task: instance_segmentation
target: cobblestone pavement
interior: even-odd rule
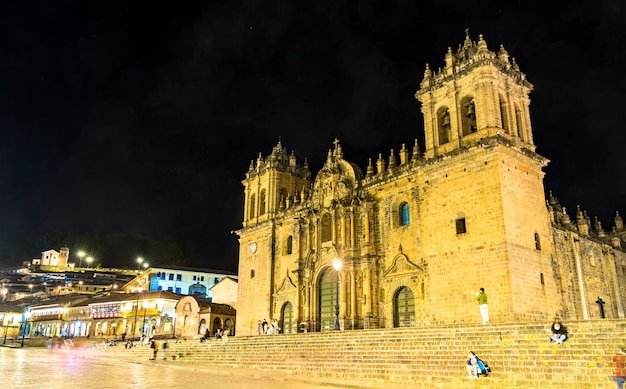
[[[291,380],[272,372],[240,371],[232,369],[220,369],[199,365],[172,364],[167,361],[129,361],[106,357],[106,355],[95,355],[83,350],[50,350],[43,348],[16,348],[0,347],[0,365],[2,370],[0,387],[9,388],[40,389],[72,389],[147,388],[154,389],[165,388],[204,389],[211,388],[298,389],[329,388],[346,387],[342,385],[337,386],[321,382],[303,382],[299,379]]]

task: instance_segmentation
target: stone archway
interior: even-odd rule
[[[403,286],[394,292],[393,303],[393,327],[410,327],[415,325],[415,301],[413,292],[409,287]]]
[[[207,326],[206,319],[202,318],[204,319],[201,319],[199,325],[198,334],[202,335],[206,335],[205,334],[207,330]]]
[[[222,326],[222,322],[220,318],[218,317],[214,319],[213,322],[212,334],[215,334],[218,328],[219,329],[223,329]]]
[[[293,324],[293,306],[290,302],[286,302],[283,306],[281,314],[281,325],[283,333],[294,333]]]
[[[230,319],[226,319],[224,322],[224,329],[228,329],[229,331],[229,335],[235,335],[235,326],[232,320]]]
[[[337,288],[338,282],[337,277],[337,272],[331,267],[327,267],[320,276],[319,285],[319,302],[318,306],[319,328],[320,331],[329,331],[334,330],[334,326],[336,317],[335,307],[337,303]]]

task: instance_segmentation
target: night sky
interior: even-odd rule
[[[243,180],[251,160],[267,155],[278,140],[301,161],[306,157],[314,174],[320,169],[334,138],[340,139],[345,158],[365,169],[368,160],[419,140],[423,146],[423,127],[419,104],[415,98],[427,62],[434,70],[444,65],[444,54],[464,41],[466,27],[473,42],[482,34],[492,52],[502,43],[535,88],[530,97],[536,151],[552,161],[546,169],[545,185],[573,217],[577,205],[602,221],[605,230],[612,229],[615,210],[626,216],[626,162],[624,150],[626,143],[626,2],[601,0],[572,2],[522,1],[308,1],[134,1],[5,1],[0,7],[0,260],[5,266],[40,256],[40,251],[67,245],[73,254],[84,248],[105,266],[132,266],[138,254],[158,263],[169,252],[185,265],[230,271],[237,271],[238,242],[229,231],[241,228],[243,204]]]

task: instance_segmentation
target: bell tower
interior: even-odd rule
[[[421,238],[421,255],[427,263],[436,263],[444,269],[453,269],[463,264],[463,283],[452,282],[447,272],[430,271],[430,294],[466,296],[466,284],[490,290],[490,316],[497,319],[514,321],[550,317],[560,310],[559,292],[555,278],[545,277],[552,273],[553,238],[545,201],[544,174],[543,169],[550,161],[535,152],[530,119],[529,95],[533,88],[515,62],[501,45],[497,53],[490,51],[482,35],[473,43],[467,35],[456,52],[448,48],[444,68],[434,72],[427,65],[423,81],[415,96],[420,102],[424,119],[426,164],[420,179],[420,222],[429,229]],[[448,321],[466,315],[467,306],[451,300],[448,306],[440,300],[439,310],[449,312]],[[534,296],[524,301],[518,296]],[[468,300],[475,303],[473,296],[467,296]]]
[[[237,231],[240,245],[238,274],[240,280],[244,280],[238,288],[238,309],[241,313],[237,321],[237,332],[250,334],[255,333],[257,328],[257,320],[264,318],[271,319],[273,313],[277,276],[285,276],[277,273],[277,265],[281,263],[276,259],[285,245],[282,226],[286,220],[293,224],[293,211],[302,207],[311,187],[311,176],[306,159],[303,164],[298,164],[294,153],[288,154],[280,139],[270,154],[264,157],[260,153],[256,161],[252,161],[242,183],[244,187],[244,201],[243,228]]]
[[[445,57],[445,67],[435,72],[427,64],[420,90],[414,95],[422,104],[425,134],[425,158],[432,158],[457,149],[475,144],[484,138],[499,135],[520,146],[535,151],[533,140],[529,109],[530,100],[529,95],[533,88],[519,68],[514,58],[509,59],[509,55],[502,45],[497,54],[489,50],[481,33],[477,43],[470,40],[466,30],[466,37],[455,53],[450,47]]]
[[[306,159],[302,166],[298,165],[294,154],[288,155],[280,140],[270,154],[264,158],[260,153],[256,165],[253,160],[243,182],[245,194],[243,225],[245,227],[254,225],[258,223],[275,217],[276,213],[294,204],[300,203],[304,195],[304,191],[309,189],[311,175]]]

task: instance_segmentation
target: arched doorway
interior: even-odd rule
[[[165,316],[164,314],[163,325],[163,331],[166,332],[171,332],[172,330],[172,324],[171,320],[167,314]]]
[[[394,296],[393,303],[394,312],[393,317],[393,327],[411,327],[415,321],[415,302],[413,293],[410,288],[403,286],[397,290]]]
[[[199,324],[198,334],[203,335],[205,335],[207,329],[206,326],[206,320],[202,318]]]
[[[235,335],[234,330],[235,330],[234,325],[234,324],[231,319],[226,319],[224,322],[224,329],[228,329],[229,331],[229,335]]]
[[[293,313],[293,307],[291,303],[290,302],[286,302],[283,307],[281,316],[282,318],[282,331],[283,333],[287,333],[289,334],[294,332],[293,329],[292,317]]]
[[[222,326],[222,322],[220,318],[215,318],[213,321],[212,335],[216,333],[217,329],[223,329]]]
[[[320,331],[329,331],[333,330],[336,317],[335,306],[337,303],[337,287],[338,283],[337,276],[337,272],[329,266],[321,275],[319,283],[319,309]]]

